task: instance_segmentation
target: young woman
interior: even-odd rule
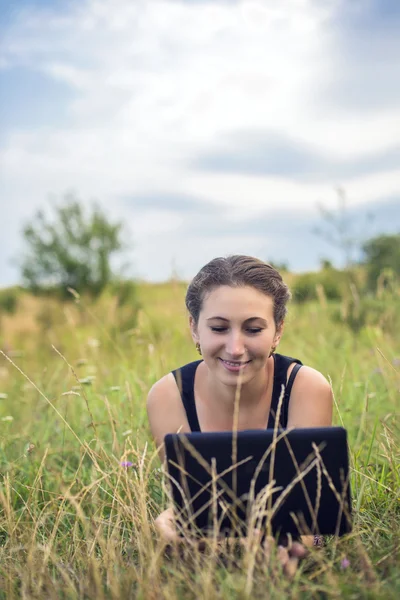
[[[151,430],[162,459],[164,455],[162,446],[164,437],[169,432],[212,431],[233,430],[235,395],[240,375],[240,390],[238,430],[273,427],[283,385],[285,389],[280,415],[280,426],[285,427],[322,427],[331,425],[333,400],[330,385],[322,374],[310,367],[304,366],[299,360],[275,353],[282,336],[290,293],[280,274],[271,266],[254,257],[236,255],[225,258],[216,258],[205,265],[193,279],[187,290],[186,301],[192,338],[202,359],[188,364],[160,379],[149,392],[147,406]],[[168,541],[176,539],[172,509],[168,509],[157,518],[156,525],[161,535]],[[283,561],[290,560],[289,554]]]

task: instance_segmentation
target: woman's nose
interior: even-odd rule
[[[229,355],[233,358],[242,356],[245,351],[244,342],[242,336],[233,334],[228,339],[226,343],[226,350]]]

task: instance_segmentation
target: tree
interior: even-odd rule
[[[365,242],[363,246],[363,263],[366,267],[367,272],[368,288],[376,290],[379,278],[383,275],[391,273],[395,277],[400,277],[400,233],[392,235],[381,235]]]
[[[327,242],[341,251],[343,255],[344,266],[349,269],[354,261],[354,255],[359,252],[362,243],[365,239],[365,227],[366,223],[362,225],[359,218],[351,217],[349,211],[347,199],[345,191],[340,187],[336,189],[337,195],[337,208],[332,210],[319,203],[318,208],[324,224],[323,226],[314,228],[313,232],[321,237]],[[366,222],[370,221],[374,218],[369,212],[366,216]],[[355,229],[354,225],[358,227],[358,234]]]
[[[113,277],[111,257],[124,249],[125,245],[122,241],[123,224],[119,222],[113,223],[109,221],[97,204],[92,204],[89,211],[85,211],[78,199],[73,195],[67,194],[61,204],[53,206],[53,214],[50,218],[43,210],[39,210],[31,222],[24,227],[23,234],[27,248],[27,251],[21,262],[22,274],[25,284],[31,289],[37,291],[46,287],[58,288],[64,296],[68,294],[67,288],[73,288],[79,292],[88,291],[94,295],[99,294]]]

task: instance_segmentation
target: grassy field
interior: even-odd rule
[[[400,339],[397,331],[383,332],[378,326],[362,328],[357,335],[330,317],[338,307],[324,302],[291,306],[280,351],[318,369],[331,379],[336,403],[334,422],[346,426],[350,441],[355,530],[348,538],[328,539],[324,548],[312,550],[291,582],[283,576],[273,555],[268,562],[255,552],[222,548],[201,553],[191,548],[181,554],[167,553],[156,537],[152,520],[166,506],[162,472],[149,434],[144,403],[150,386],[166,372],[197,357],[188,329],[184,303],[185,284],[173,282],[161,285],[141,285],[139,291],[140,308],[134,321],[135,310],[128,306],[119,311],[113,298],[106,296],[94,306],[84,300],[63,305],[51,299],[37,299],[23,294],[16,315],[3,317],[0,322],[0,468],[0,598],[79,598],[83,599],[166,598],[220,599],[225,598],[400,598]]]

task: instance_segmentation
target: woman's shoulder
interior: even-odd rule
[[[195,371],[198,366],[203,360],[196,360],[180,366],[167,373],[152,385],[149,392],[149,396],[170,390],[176,390],[176,380],[179,374],[186,374],[190,371]]]
[[[148,409],[153,407],[153,405],[158,404],[162,398],[167,400],[173,398],[178,394],[179,396],[175,378],[172,372],[165,375],[155,382],[151,387],[148,393],[147,398],[147,407]]]
[[[171,432],[177,431],[181,429],[188,430],[186,415],[177,383],[172,372],[170,372],[154,383],[148,393],[147,397],[146,406],[149,423],[152,434],[158,447],[162,444],[165,434]]]
[[[294,381],[290,398],[288,426],[303,427],[315,427],[330,426],[332,422],[333,402],[333,395],[331,385],[323,374],[318,370],[304,364],[299,370]]]
[[[170,372],[166,374],[153,384],[148,394],[147,401],[147,407],[151,409],[161,403],[162,403],[163,407],[172,403],[177,404],[177,403],[181,404],[181,398],[180,398],[182,387],[182,381],[194,376],[197,367],[203,360],[196,360],[177,367]]]
[[[307,384],[313,382],[315,385],[325,387],[330,387],[330,385],[326,378],[321,372],[314,368],[303,363],[300,359],[285,355],[276,353],[275,356],[276,363],[278,363],[278,367],[282,370],[291,366],[292,365],[297,364],[302,367],[296,375],[296,380],[303,382]]]

